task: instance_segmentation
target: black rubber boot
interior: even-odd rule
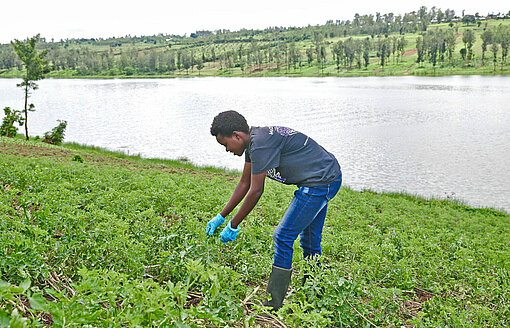
[[[288,289],[291,279],[292,269],[285,269],[277,267],[273,265],[272,267],[272,271],[270,275],[267,288],[268,300],[264,301],[263,305],[267,306],[272,308],[272,310],[277,311],[282,305]]]

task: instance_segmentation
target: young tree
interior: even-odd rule
[[[196,63],[195,58],[195,50],[192,48],[189,53],[189,58],[191,70],[193,72],[194,67]]]
[[[365,68],[367,68],[369,64],[369,54],[372,47],[371,48],[371,43],[369,38],[368,37],[363,40],[363,42],[362,47],[364,63]]]
[[[34,82],[45,78],[45,74],[51,70],[48,61],[44,60],[44,58],[48,52],[47,50],[41,51],[36,50],[36,44],[40,39],[40,33],[31,38],[28,38],[24,41],[15,40],[10,43],[18,56],[25,66],[26,71],[22,82],[16,86],[24,88],[25,95],[24,114],[25,115],[24,120],[26,140],[29,140],[28,129],[28,111],[34,111],[34,105],[32,104],[28,105],[28,100],[31,90],[36,90],[39,86]]]
[[[442,23],[444,18],[445,18],[445,16],[443,12],[439,9],[436,16],[437,22],[438,23]]]
[[[215,47],[213,47],[215,46],[211,47],[211,61],[214,62],[215,62],[217,58],[216,59]]]
[[[345,62],[349,64],[349,68],[352,68],[352,64],[355,58],[355,48],[354,41],[352,37],[351,37],[345,41],[343,46],[344,56]]]
[[[502,51],[501,57],[503,65],[506,61],[506,58],[508,54],[508,50],[510,46],[510,27],[506,26],[503,26],[499,25],[496,34],[496,39],[500,46]]]
[[[441,43],[441,37],[439,33],[429,32],[428,35],[423,38],[427,40],[425,42],[428,53],[429,60],[433,65],[434,70],[435,70]]]
[[[391,40],[391,52],[393,55],[393,61],[394,63],[397,59],[396,55],[397,57],[398,43],[398,38],[395,36],[394,36],[390,38]]]
[[[290,61],[289,62],[290,66],[291,64],[295,70],[299,59],[299,51],[296,47],[296,45],[294,41],[292,41],[289,46],[288,52]]]
[[[199,77],[200,75],[200,73],[203,68],[204,68],[204,64],[202,59],[198,59],[197,62],[196,67],[199,73]]]
[[[499,45],[497,42],[493,42],[491,46],[491,50],[493,53],[493,57],[494,71],[496,71],[497,60],[497,56]]]
[[[167,55],[166,60],[167,66],[169,71],[173,72],[175,69],[175,54],[172,52]]]
[[[180,49],[177,53],[177,69],[180,71],[182,69],[183,63],[183,54],[181,50]]]
[[[362,42],[363,41],[358,39],[354,41],[354,51],[356,60],[356,64],[358,69],[361,69],[362,65],[363,46]]]
[[[465,45],[466,52],[468,64],[469,65],[470,60],[472,56],[472,47],[476,37],[475,36],[474,32],[472,30],[468,30],[464,32],[463,37],[462,39]]]
[[[343,42],[344,41],[340,40],[338,42],[333,45],[332,53],[333,53],[337,67],[337,72],[339,72],[340,67],[340,63],[342,59],[344,51],[343,48],[344,47]]]
[[[321,45],[319,49],[318,58],[319,62],[320,60],[321,66],[322,73],[324,73],[324,67],[327,57],[326,45],[324,43],[322,44]]]
[[[481,34],[482,44],[482,65],[484,65],[485,53],[487,50],[488,45],[492,43],[493,34],[491,30],[486,30]]]
[[[400,56],[396,58],[398,58],[402,56],[405,52],[405,48],[407,45],[407,41],[404,36],[400,36],[402,37],[398,40],[397,47],[397,48],[399,55]]]
[[[0,136],[12,137],[16,136],[18,128],[13,124],[16,123],[20,126],[22,126],[24,120],[22,116],[22,112],[17,110],[13,110],[9,107],[5,107],[4,110],[5,117],[3,119],[2,124],[0,127]]]
[[[189,70],[191,66],[191,59],[190,55],[187,51],[183,53],[182,54],[182,59],[181,57],[182,63],[182,68],[187,71],[186,72],[187,76],[189,74]]]
[[[244,51],[243,44],[240,44],[240,45],[237,51],[238,58],[238,62],[240,62],[244,55]]]
[[[445,55],[447,51],[447,39],[446,41],[447,36],[447,32],[445,31],[440,31],[439,33],[440,37],[440,41],[439,50],[440,61],[443,62],[445,61]]]
[[[306,49],[307,61],[310,66],[313,61],[314,50],[313,47],[311,47]]]
[[[380,59],[380,63],[383,68],[387,62],[386,59],[390,57],[390,39],[386,38],[382,40],[379,40],[378,45],[378,50],[377,55]]]
[[[241,57],[239,61],[239,66],[241,70],[242,74],[244,74],[246,66],[246,61],[244,57]]]
[[[445,42],[446,50],[448,54],[449,63],[452,64],[454,49],[455,51],[456,42],[456,38],[457,38],[453,30],[449,29],[445,32]]]
[[[419,64],[425,61],[425,52],[424,37],[420,37],[422,36],[418,37],[416,42],[417,54],[417,63]]]

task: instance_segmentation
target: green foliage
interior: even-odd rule
[[[16,53],[25,66],[25,75],[22,83],[17,86],[23,87],[27,86],[28,88],[33,90],[37,89],[37,84],[34,82],[44,78],[45,74],[49,72],[49,68],[48,61],[44,60],[44,57],[48,54],[47,50],[39,52],[36,48],[36,43],[40,41],[40,33],[31,38],[27,38],[26,40],[22,41],[16,39],[10,43]]]
[[[4,117],[2,123],[0,127],[0,136],[12,137],[16,136],[18,129],[14,124],[16,123],[22,127],[24,120],[21,114],[21,111],[11,109],[10,107],[4,107]]]
[[[59,124],[50,131],[45,133],[44,136],[43,142],[55,145],[57,145],[61,144],[64,138],[65,132],[65,130],[67,126],[67,121],[63,120],[58,120]]]
[[[36,49],[36,43],[40,41],[40,35],[38,34],[31,38],[27,38],[25,41],[15,40],[10,43],[19,58],[23,63],[25,67],[25,72],[22,77],[22,83],[16,85],[19,87],[24,88],[25,98],[25,105],[24,109],[25,115],[25,126],[26,140],[29,139],[27,122],[28,118],[28,111],[34,111],[34,105],[32,104],[28,105],[28,99],[31,90],[36,90],[39,86],[34,82],[44,78],[46,73],[47,73],[51,70],[48,61],[43,59],[48,53],[47,49],[41,52]]]
[[[462,22],[466,24],[475,24],[476,22],[476,17],[473,15],[464,15],[463,19],[462,17]]]
[[[464,42],[466,51],[466,55],[468,62],[468,66],[470,61],[473,55],[472,47],[476,37],[473,31],[471,30],[466,30],[464,34],[463,33],[462,41]]]
[[[77,161],[75,162],[83,163],[84,161],[81,155],[77,154],[75,154],[72,159],[72,161]]]
[[[32,286],[31,279],[27,278],[17,286],[4,281],[0,279],[0,305],[5,304],[5,307],[0,307],[0,327],[28,327],[30,323],[37,325],[37,326],[41,324],[40,310],[45,312],[49,311],[50,306],[47,300],[42,295],[42,291],[36,286]],[[26,307],[22,300],[28,301],[29,307]],[[31,321],[25,317],[32,317]]]
[[[0,137],[0,322],[0,326],[38,327],[49,324],[49,317],[55,326],[132,327],[235,327],[260,325],[255,314],[266,311],[260,307],[273,256],[271,235],[291,199],[294,188],[268,181],[259,204],[243,224],[243,229],[236,242],[223,245],[217,235],[209,239],[205,233],[205,223],[223,208],[240,175],[217,170],[194,168],[189,164],[145,159],[75,146],[65,147]],[[297,241],[294,254],[294,272],[287,301],[274,316],[290,327],[399,327],[412,324],[416,327],[505,327],[510,325],[510,263],[510,215],[488,208],[473,208],[448,200],[425,199],[401,194],[379,194],[368,191],[358,192],[343,187],[330,204],[323,233],[322,268],[315,269],[312,262],[304,261]],[[82,165],[68,160],[75,155],[86,159]],[[305,274],[310,275],[303,286],[302,279]]]
[[[353,20],[329,22],[322,25],[254,30],[227,31],[223,30],[198,32],[189,37],[165,35],[100,39],[71,39],[59,42],[39,42],[37,47],[48,51],[47,57],[55,71],[51,73],[51,77],[114,77],[118,76],[131,77],[151,76],[162,77],[187,76],[274,76],[288,75],[295,76],[336,76],[454,74],[495,74],[492,70],[486,68],[481,34],[486,30],[502,36],[494,39],[502,50],[496,59],[500,65],[499,74],[509,73],[507,60],[509,19],[500,20],[489,14],[481,27],[451,21],[458,18],[452,10],[443,11],[432,8],[422,7],[417,11],[401,14],[356,15]],[[20,62],[12,59],[12,51],[0,45],[0,75],[22,77]],[[461,38],[468,34],[471,29],[475,37],[471,51],[466,50],[467,64],[461,57],[459,49],[462,45]],[[418,37],[426,37],[434,42],[424,42],[423,52],[416,54],[414,46]],[[347,43],[338,57],[335,46],[339,41]],[[482,17],[475,16],[478,23]],[[363,49],[359,46],[363,39]]]

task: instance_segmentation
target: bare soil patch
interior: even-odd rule
[[[417,49],[411,49],[406,51],[401,55],[402,57],[409,56],[413,55],[417,53]]]
[[[406,317],[410,318],[417,317],[419,312],[423,309],[422,304],[423,303],[429,300],[435,296],[435,294],[429,291],[427,291],[417,287],[416,287],[411,291],[403,291],[404,294],[412,295],[414,300],[407,300],[401,303],[400,302],[399,310],[400,314]],[[404,327],[408,328],[413,327],[413,325],[406,321]]]
[[[277,67],[275,63],[268,63],[270,64],[255,65],[251,67],[246,69],[246,72],[249,73],[258,73],[269,70],[274,69]],[[282,67],[282,71],[284,69],[283,65]]]

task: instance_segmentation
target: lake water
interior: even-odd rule
[[[57,118],[69,121],[65,140],[151,157],[173,159],[184,157],[199,165],[209,165],[241,170],[244,159],[227,153],[209,133],[211,121],[218,112],[233,109],[243,114],[251,125],[280,125],[294,128],[312,137],[337,157],[342,167],[345,184],[356,190],[399,191],[430,197],[454,197],[475,206],[488,206],[510,210],[510,77],[496,76],[329,78],[228,78],[77,80],[48,79],[39,82],[40,89],[34,92],[30,100],[37,108],[29,117],[29,134],[41,135],[55,126]],[[18,80],[0,78],[0,108],[7,106],[21,109],[23,105],[23,91],[15,86]]]

